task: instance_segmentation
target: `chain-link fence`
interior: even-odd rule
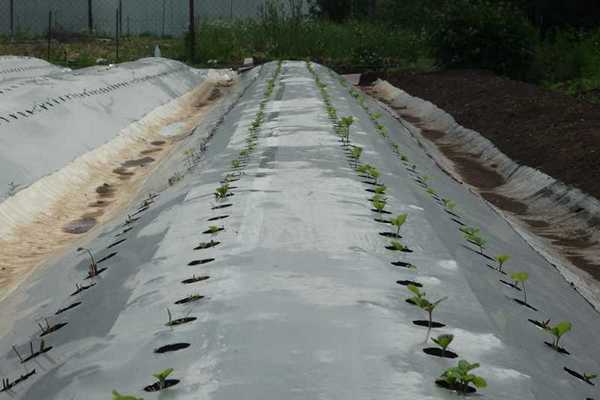
[[[119,24],[122,35],[137,35],[144,34],[177,36],[187,31],[189,24],[189,0],[0,0],[0,35],[20,37],[45,35],[48,30],[50,16],[52,12],[52,29],[56,32],[85,33],[94,33],[100,35],[114,35],[115,27],[116,11],[120,9]],[[196,19],[229,19],[254,17],[258,15],[265,0],[194,0],[194,11]]]

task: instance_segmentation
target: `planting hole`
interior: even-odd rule
[[[570,351],[569,353],[565,348],[559,347],[558,348],[554,347],[552,343],[545,341],[544,342],[545,344],[554,350],[562,354],[569,355],[570,355]]]
[[[203,276],[199,277],[193,277],[182,281],[183,284],[190,284],[200,282],[206,280],[207,280],[211,277],[207,276]]]
[[[420,283],[414,281],[408,280],[398,280],[396,283],[403,286],[407,286],[412,285],[420,288],[424,286]]]
[[[204,242],[200,243],[197,247],[194,248],[194,250],[201,250],[211,248],[216,246],[220,244],[221,242],[216,241],[213,241],[209,242]]]
[[[521,291],[521,288],[520,288],[516,285],[512,283],[508,282],[504,280],[498,280],[505,285],[510,287],[516,290]]]
[[[194,317],[184,317],[186,318],[182,318],[176,319],[170,322],[165,324],[167,326],[176,326],[181,325],[195,321],[198,318]]]
[[[218,206],[212,207],[212,210],[222,209],[231,207],[234,205],[232,204],[222,204],[224,205],[220,205]]]
[[[193,266],[205,264],[209,263],[215,260],[214,258],[206,258],[208,259],[196,260],[192,261],[188,263],[188,266]]]
[[[190,347],[190,343],[174,343],[176,344],[172,344],[160,347],[154,350],[154,353],[161,354],[182,350],[187,348]]]
[[[540,311],[538,309],[523,301],[519,299],[515,298],[513,298],[514,301],[523,306],[527,307],[532,310],[538,312],[536,311]]]
[[[377,218],[373,219],[377,222],[381,223],[390,224],[391,224],[391,221],[389,220],[381,219]]]
[[[118,241],[113,243],[106,248],[108,249],[112,248],[126,241],[128,239],[122,239]]]
[[[155,382],[154,384],[144,387],[143,391],[150,392],[155,392],[167,389],[168,388],[177,385],[180,381],[181,380],[171,379],[166,379],[164,385],[164,386],[161,390],[160,383],[161,382]]]
[[[464,387],[464,385],[454,384],[452,385],[448,383],[444,380],[436,380],[435,382],[437,386],[453,391],[470,394],[474,393],[478,390],[470,386],[468,386]]]
[[[179,300],[174,303],[177,305],[185,304],[201,300],[202,299],[206,297],[204,296],[196,295],[192,295],[185,298]]]
[[[426,348],[422,350],[426,354],[438,357],[447,358],[453,359],[458,357],[459,356],[455,353],[449,350],[444,351],[440,348]]]
[[[397,261],[395,262],[391,262],[392,265],[405,268],[412,269],[416,269],[416,266],[410,263],[405,262],[401,261]]]
[[[562,368],[568,373],[573,376],[592,386],[596,386],[595,385],[590,379],[588,379],[579,373],[566,367]]]
[[[402,238],[402,236],[392,232],[380,232],[379,235],[380,235],[387,238],[394,238],[398,239]]]
[[[431,328],[441,328],[446,326],[447,325],[434,321],[430,322],[426,320],[417,320],[413,321],[413,323],[414,325],[426,327]]]
[[[82,304],[82,302],[75,302],[66,307],[60,309],[56,311],[55,315],[58,315],[70,310]]]
[[[118,254],[117,252],[113,252],[97,261],[97,264],[99,264],[112,258]]]
[[[214,234],[218,232],[220,232],[226,230],[222,227],[220,228],[219,228],[213,231],[214,230],[210,230],[210,229],[203,232],[201,233],[206,234]]]
[[[223,216],[219,216],[208,219],[209,222],[214,221],[225,219],[229,217],[229,215],[221,215]]]

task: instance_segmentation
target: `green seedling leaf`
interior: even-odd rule
[[[522,287],[524,295],[524,300],[523,300],[527,305],[527,296],[525,284],[529,277],[528,273],[524,272],[517,272],[511,274],[511,279],[516,283],[514,284],[518,287],[520,283],[521,288]]]
[[[222,186],[216,189],[215,193],[215,197],[218,199],[225,199],[229,190],[229,185],[227,184],[223,184]]]
[[[583,375],[585,380],[590,381],[595,379],[599,376],[596,374],[590,374],[584,373]]]
[[[384,198],[383,198],[373,201],[373,206],[377,212],[381,213],[384,209],[386,205]]]
[[[370,118],[374,121],[379,120],[377,119],[381,118],[382,114],[378,112],[375,112],[370,114]]]
[[[115,390],[113,390],[112,393],[112,400],[143,400],[142,398],[138,398],[133,396],[127,395],[123,395],[119,393]]]
[[[399,241],[395,240],[391,240],[390,242],[390,246],[392,250],[399,251],[403,251],[407,249],[408,248]]]
[[[437,196],[438,194],[438,193],[435,189],[431,188],[428,188],[426,192],[432,196]]]
[[[407,289],[413,293],[418,297],[424,297],[426,293],[422,293],[419,288],[412,284],[407,286]]]
[[[174,371],[174,369],[173,368],[169,368],[157,373],[152,375],[158,380],[160,384],[160,388],[161,390],[165,388],[166,381],[167,377],[171,375]]]
[[[354,158],[357,162],[359,160],[362,154],[363,150],[361,147],[359,147],[356,146],[352,148],[351,153],[352,158]]]
[[[444,335],[440,335],[436,338],[432,338],[432,341],[437,344],[441,348],[444,353],[448,347],[452,342],[454,338],[454,335],[450,334],[442,334]]]
[[[510,259],[510,256],[508,255],[499,255],[495,257],[495,259],[498,263],[499,267],[499,271],[502,272],[504,264]]]
[[[382,186],[377,186],[374,190],[376,194],[378,194],[382,195],[386,193],[387,187],[384,185],[380,185]]]
[[[443,198],[442,201],[444,206],[447,210],[452,211],[456,208],[456,203],[453,201],[449,199]]]
[[[231,164],[234,169],[239,168],[241,166],[241,162],[240,161],[236,159],[237,160],[233,160]]]
[[[553,347],[556,349],[560,348],[559,347],[559,342],[562,336],[568,332],[571,331],[572,327],[572,323],[568,321],[563,321],[554,326],[549,328],[548,331],[553,335],[555,339],[554,340]]]
[[[368,172],[367,172],[370,177],[375,180],[375,183],[377,183],[380,176],[380,172],[377,168],[373,167],[371,167]]]
[[[451,385],[466,393],[469,384],[473,384],[476,388],[483,388],[487,387],[487,383],[484,378],[470,373],[470,371],[479,367],[478,363],[471,364],[464,360],[460,360],[457,367],[450,368],[443,372],[441,378]]]
[[[391,219],[391,224],[396,227],[397,231],[396,230],[396,235],[399,236],[399,233],[402,226],[406,221],[408,216],[407,214],[401,214],[396,217]]]
[[[369,171],[373,167],[368,164],[362,164],[356,168],[356,171],[361,174],[369,175]]]
[[[212,234],[215,234],[219,232],[221,228],[220,227],[215,225],[210,225],[208,229],[208,232]]]

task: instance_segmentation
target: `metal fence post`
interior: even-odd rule
[[[190,39],[189,37],[190,54],[191,62],[195,62],[195,44],[196,40],[195,35],[195,21],[194,4],[194,0],[189,0],[189,33]]]
[[[50,62],[51,50],[52,29],[52,12],[50,9],[49,13],[48,28],[48,34],[47,53],[47,58],[48,62]]]

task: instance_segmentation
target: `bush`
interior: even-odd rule
[[[526,76],[532,63],[537,37],[535,30],[521,11],[510,5],[502,2],[493,2],[486,0],[457,0],[448,3],[439,11],[435,19],[435,26],[431,36],[431,42],[436,59],[440,66],[450,68],[479,68],[491,70],[500,74],[520,79]]]

